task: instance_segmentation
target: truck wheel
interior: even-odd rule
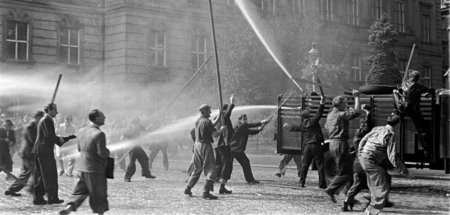
[[[331,156],[328,150],[324,154],[324,161],[325,177],[327,184],[330,184],[332,180],[336,174],[336,164],[334,160]]]

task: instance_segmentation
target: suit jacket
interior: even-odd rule
[[[19,152],[19,156],[23,159],[29,159],[34,158],[33,153],[32,155],[32,150],[36,141],[37,133],[37,122],[33,121],[29,123],[23,132],[23,136],[22,143],[20,146]]]
[[[96,173],[105,174],[107,163],[107,158],[111,152],[106,148],[106,137],[104,132],[100,129],[98,125],[91,123],[85,127],[80,130],[78,134],[78,149],[80,153],[80,156],[78,160],[78,168],[80,172],[89,173]]]
[[[55,132],[55,128],[54,123],[52,117],[47,114],[39,121],[39,122],[37,126],[37,137],[32,152],[36,154],[37,156],[42,157],[54,157],[54,148],[55,144],[59,146],[63,145],[64,143],[60,141],[60,137],[57,136]]]

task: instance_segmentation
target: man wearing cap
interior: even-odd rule
[[[58,198],[58,177],[54,149],[55,145],[61,146],[69,140],[75,138],[74,134],[68,137],[58,137],[55,132],[55,127],[53,119],[58,113],[56,104],[50,102],[44,109],[46,114],[39,122],[37,126],[37,135],[35,144],[32,151],[36,157],[36,164],[34,177],[35,181],[33,201],[33,204],[37,205],[50,204],[59,204],[64,201]],[[47,194],[47,201],[43,198],[44,194]]]
[[[12,172],[13,161],[10,152],[10,148],[14,146],[16,141],[15,137],[14,132],[12,129],[13,125],[12,121],[8,119],[6,119],[3,123],[3,128],[0,128],[0,165],[4,167],[7,171]],[[6,180],[13,180],[13,176],[12,178],[8,173]]]
[[[21,173],[12,185],[5,191],[5,195],[20,196],[21,194],[16,193],[25,187],[25,185],[29,186],[31,191],[35,188],[31,187],[34,186],[34,180],[33,175],[35,167],[35,156],[32,152],[32,148],[33,148],[36,140],[37,132],[37,125],[39,121],[44,115],[44,111],[37,111],[34,115],[34,120],[29,123],[26,127],[23,133],[22,143],[18,153],[22,160]],[[30,178],[31,179],[27,185],[27,183]]]
[[[330,142],[329,149],[331,155],[336,163],[336,174],[332,181],[327,187],[326,192],[329,195],[331,202],[336,203],[335,195],[341,187],[351,182],[353,173],[352,165],[353,163],[352,159],[349,153],[349,147],[347,142],[349,138],[349,121],[359,116],[361,111],[359,95],[359,91],[353,89],[353,94],[355,97],[355,107],[347,109],[347,102],[345,96],[335,96],[332,101],[333,108],[329,113],[324,127],[328,130]]]
[[[234,133],[231,139],[230,143],[232,154],[232,163],[236,159],[242,167],[244,174],[245,180],[250,184],[256,184],[260,182],[254,178],[252,172],[250,162],[245,152],[249,135],[255,135],[259,133],[262,129],[254,129],[254,128],[262,125],[268,122],[266,119],[256,123],[247,123],[247,118],[246,114],[242,114],[238,119],[238,123],[234,127]],[[232,166],[231,169],[232,172]]]
[[[222,126],[219,131],[216,130],[213,124],[209,119],[211,113],[211,109],[210,105],[202,104],[199,109],[201,115],[195,123],[195,135],[196,139],[194,145],[194,156],[193,154],[194,170],[188,180],[184,193],[187,195],[192,196],[191,190],[195,185],[198,181],[203,170],[206,177],[206,182],[203,191],[202,197],[208,200],[217,199],[217,196],[210,194],[210,191],[213,191],[213,184],[216,179],[217,175],[217,169],[214,156],[214,152],[211,144],[213,143],[213,136],[217,138],[225,128],[225,126]]]

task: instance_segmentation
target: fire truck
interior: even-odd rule
[[[408,167],[425,168],[443,170],[447,173],[450,173],[450,142],[449,135],[450,131],[449,122],[449,104],[450,90],[444,90],[437,97],[422,97],[420,105],[422,113],[431,133],[429,136],[427,153],[423,153],[424,150],[419,142],[414,125],[409,117],[405,116],[401,119],[400,125],[396,127],[396,132],[397,151],[401,159]],[[292,125],[298,125],[300,118],[300,108],[309,110],[312,116],[317,112],[320,100],[320,96],[303,95],[299,96],[280,95],[278,98],[278,108],[275,137],[277,145],[277,152],[284,154],[300,154],[304,144],[302,133],[283,128],[284,123],[288,123]],[[372,122],[374,126],[385,125],[386,119],[394,110],[392,95],[384,94],[380,95],[360,95],[360,103],[371,105],[373,113]],[[334,176],[336,164],[329,154],[327,140],[323,144],[325,155],[324,163],[327,181]],[[328,137],[328,133],[324,126],[328,112],[332,109],[331,98],[326,98],[324,113],[320,122],[325,139]],[[350,121],[350,135],[349,144],[352,144],[355,131],[359,128],[360,120],[365,115],[361,114],[358,118]],[[354,97],[347,97],[348,107],[354,107]]]

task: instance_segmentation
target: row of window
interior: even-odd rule
[[[7,20],[6,25],[6,60],[24,61],[28,61],[31,59],[30,52],[31,43],[30,24],[26,22]],[[76,65],[81,63],[80,33],[79,29],[62,26],[60,26],[58,38],[59,42],[58,46],[59,50],[58,55],[58,61],[61,63]],[[151,66],[158,66],[163,67],[167,66],[167,54],[166,33],[159,31],[150,31],[148,38],[148,64]],[[196,36],[192,41],[191,62],[192,68],[196,69],[205,61],[207,46],[207,38],[204,36]]]
[[[356,26],[361,25],[362,11],[361,12],[363,0],[319,0],[319,4],[321,13],[324,20],[331,21],[335,21],[337,16],[336,11],[336,6],[343,1],[346,5],[346,11],[345,15],[347,24]],[[290,8],[293,14],[304,15],[307,9],[307,0],[251,0],[260,11],[261,15],[276,14],[279,8]],[[405,19],[406,15],[406,0],[393,0],[392,21],[396,31],[400,33],[406,33]],[[420,4],[420,14],[421,30],[420,34],[422,42],[429,43],[431,42],[431,5],[424,4]],[[390,0],[370,0],[371,12],[371,16],[372,20],[380,19],[384,13],[388,13],[388,7],[392,4],[388,4]],[[228,5],[233,4],[234,0],[225,0]]]

